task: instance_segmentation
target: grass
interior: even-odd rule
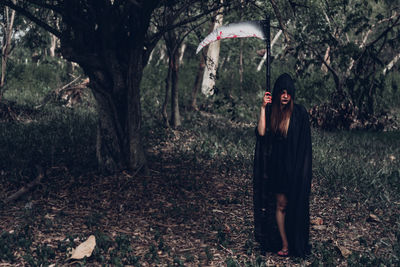
[[[0,124],[0,167],[3,171],[17,173],[16,169],[23,173],[33,171],[36,164],[45,167],[60,166],[64,166],[70,170],[78,172],[92,170],[96,165],[95,151],[96,118],[94,114],[82,109],[78,109],[74,110],[61,107],[53,107],[43,111],[31,121],[27,123],[4,122]]]
[[[313,133],[313,170],[315,178],[323,180],[322,192],[331,195],[343,191],[354,192],[344,195],[349,201],[356,199],[361,200],[372,207],[378,207],[389,203],[398,202],[400,198],[400,132],[326,132],[315,130]]]

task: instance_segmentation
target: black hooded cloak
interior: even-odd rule
[[[270,114],[270,104],[266,110],[266,131],[264,136],[260,136],[256,127],[256,142],[254,162],[254,174],[253,179],[255,239],[259,242],[263,250],[275,252],[283,248],[277,225],[275,213],[276,207],[276,195],[275,186],[277,173],[284,180],[285,188],[284,193],[288,200],[285,219],[285,228],[289,246],[289,252],[291,256],[303,257],[310,253],[309,236],[309,198],[312,174],[312,158],[311,135],[308,113],[302,105],[294,104],[290,120],[287,137],[279,139],[272,132],[269,126]],[[282,74],[275,83],[272,97],[273,101],[280,101],[280,94],[285,88],[294,101],[295,90],[294,83],[289,74]]]

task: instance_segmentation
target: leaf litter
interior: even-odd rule
[[[305,260],[293,259],[284,259],[270,253],[262,256],[252,236],[253,224],[252,183],[251,167],[245,163],[194,155],[187,157],[188,151],[182,154],[182,149],[191,149],[187,142],[195,142],[196,136],[188,130],[180,130],[163,139],[150,139],[148,151],[149,175],[135,175],[126,171],[109,176],[103,176],[96,173],[89,173],[75,177],[66,170],[61,177],[59,171],[49,171],[43,185],[29,195],[29,201],[23,199],[13,204],[0,207],[0,231],[14,231],[29,222],[32,239],[32,248],[47,244],[55,248],[56,256],[49,263],[65,264],[69,257],[63,252],[56,249],[60,244],[73,248],[86,240],[91,240],[87,252],[80,254],[87,256],[86,262],[90,265],[99,264],[99,257],[91,256],[96,251],[92,241],[96,242],[96,246],[105,246],[110,238],[110,247],[102,251],[105,262],[112,262],[111,252],[121,244],[115,240],[124,235],[129,237],[130,255],[136,255],[141,266],[165,266],[174,262],[183,262],[187,266],[224,266],[228,258],[242,266],[250,262],[254,264],[261,259],[268,266],[278,265],[307,266],[317,259],[323,259],[323,251],[316,249],[319,244],[326,244],[333,249],[340,250],[335,262],[338,266],[347,266],[347,258],[354,252],[365,254],[372,253],[384,257],[392,254],[396,238],[394,228],[396,210],[388,209],[389,213],[381,210],[372,211],[361,203],[349,203],[343,196],[329,197],[321,189],[323,177],[314,177],[310,201],[310,239],[314,248],[311,256]],[[18,256],[16,261],[22,267],[26,262],[22,256]],[[104,233],[103,240],[95,240],[94,233]],[[24,207],[27,202],[33,204],[29,215]],[[46,192],[47,187],[51,188],[51,193]],[[128,260],[121,255],[122,262]],[[6,189],[4,183],[2,191]]]

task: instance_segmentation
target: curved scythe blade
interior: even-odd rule
[[[263,27],[263,21],[246,21],[242,22],[234,23],[222,26],[216,29],[201,41],[196,50],[196,54],[204,47],[211,43],[222,39],[235,38],[242,38],[255,37],[263,40],[265,39],[265,35]]]

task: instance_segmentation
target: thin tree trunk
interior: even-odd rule
[[[272,57],[272,52],[273,46],[274,46],[281,35],[282,34],[282,30],[279,30],[277,34],[276,34],[271,42],[270,48],[271,50],[271,55]],[[265,51],[264,55],[257,68],[257,72],[259,72],[264,64],[265,61],[267,56],[267,54]]]
[[[202,93],[206,95],[207,96],[213,95],[214,91],[214,88],[216,80],[216,74],[218,66],[219,55],[220,47],[220,41],[218,41],[211,43],[208,47],[207,56],[206,67],[204,71],[202,85],[201,89]],[[216,18],[213,30],[222,25],[223,16],[224,15],[220,14],[216,16]]]
[[[182,66],[184,62],[183,60],[184,54],[186,50],[187,45],[185,44],[187,43],[182,43],[182,44],[179,50],[179,66]]]
[[[172,59],[173,59],[172,63],[171,82],[172,80],[171,89],[171,124],[173,128],[175,128],[181,125],[181,121],[179,109],[179,90],[178,86],[179,64],[179,49],[175,49],[173,56],[172,54]]]
[[[387,65],[384,69],[383,72],[384,75],[393,68],[394,65],[399,61],[400,57],[400,53],[396,55]]]
[[[286,44],[290,42],[290,38],[285,26],[282,16],[276,3],[275,0],[270,0],[272,6],[274,10],[274,12],[278,20],[280,27],[282,30],[285,37]]]
[[[163,116],[165,120],[167,117],[166,108],[168,97],[168,93],[170,87],[171,89],[171,114],[170,125],[175,128],[181,125],[181,122],[179,108],[179,92],[178,83],[179,69],[180,59],[184,50],[180,46],[180,40],[179,42],[176,32],[171,31],[166,33],[164,37],[168,53],[168,58],[169,64],[168,73],[166,81],[166,93],[165,100],[163,108]]]
[[[200,88],[201,82],[202,77],[203,77],[205,65],[204,57],[205,56],[201,55],[197,73],[192,91],[191,98],[191,108],[194,110],[198,110],[197,103],[197,95]]]
[[[162,107],[162,116],[165,124],[168,128],[170,127],[169,122],[167,110],[167,106],[169,101],[169,97],[170,85],[172,69],[172,62],[169,61],[168,68],[167,76],[165,80],[165,92],[164,101]]]
[[[11,10],[7,7],[5,7],[5,14],[4,21],[5,19],[4,28],[3,40],[2,51],[2,64],[0,82],[0,101],[2,100],[3,92],[2,88],[4,87],[5,82],[6,68],[8,60],[11,50],[11,42],[13,34],[13,27],[15,16],[15,10]]]
[[[191,108],[194,110],[198,110],[197,103],[197,95],[201,85],[205,67],[205,55],[207,55],[208,51],[208,46],[204,47],[201,54],[200,55],[200,62],[199,64],[197,73],[192,91],[191,98],[192,96],[191,104]],[[208,34],[212,32],[214,28],[214,24],[212,21],[209,26]]]
[[[374,102],[375,88],[376,88],[374,84],[372,83],[370,86],[369,91],[368,89],[367,106],[368,114],[372,115],[373,113],[374,115]]]
[[[369,35],[373,32],[372,31],[370,28],[365,35],[360,45],[359,46],[360,49],[364,48],[368,39]],[[346,75],[349,76],[351,71],[354,66],[355,61],[352,57],[350,60],[349,66],[346,72]]]
[[[330,65],[330,46],[328,46],[325,53],[324,58],[324,62],[325,60],[326,64]],[[321,66],[321,70],[326,73],[328,73],[328,69],[325,64],[322,64]]]
[[[164,59],[166,55],[166,51],[165,53],[166,47],[165,49],[164,45],[161,45],[160,48],[160,55],[158,60],[157,61],[156,65],[158,65],[162,62],[163,62]]]
[[[55,35],[51,34],[50,33],[51,38],[51,42],[49,50],[50,57],[54,58],[55,56],[55,51],[57,46],[57,42],[58,38]]]

